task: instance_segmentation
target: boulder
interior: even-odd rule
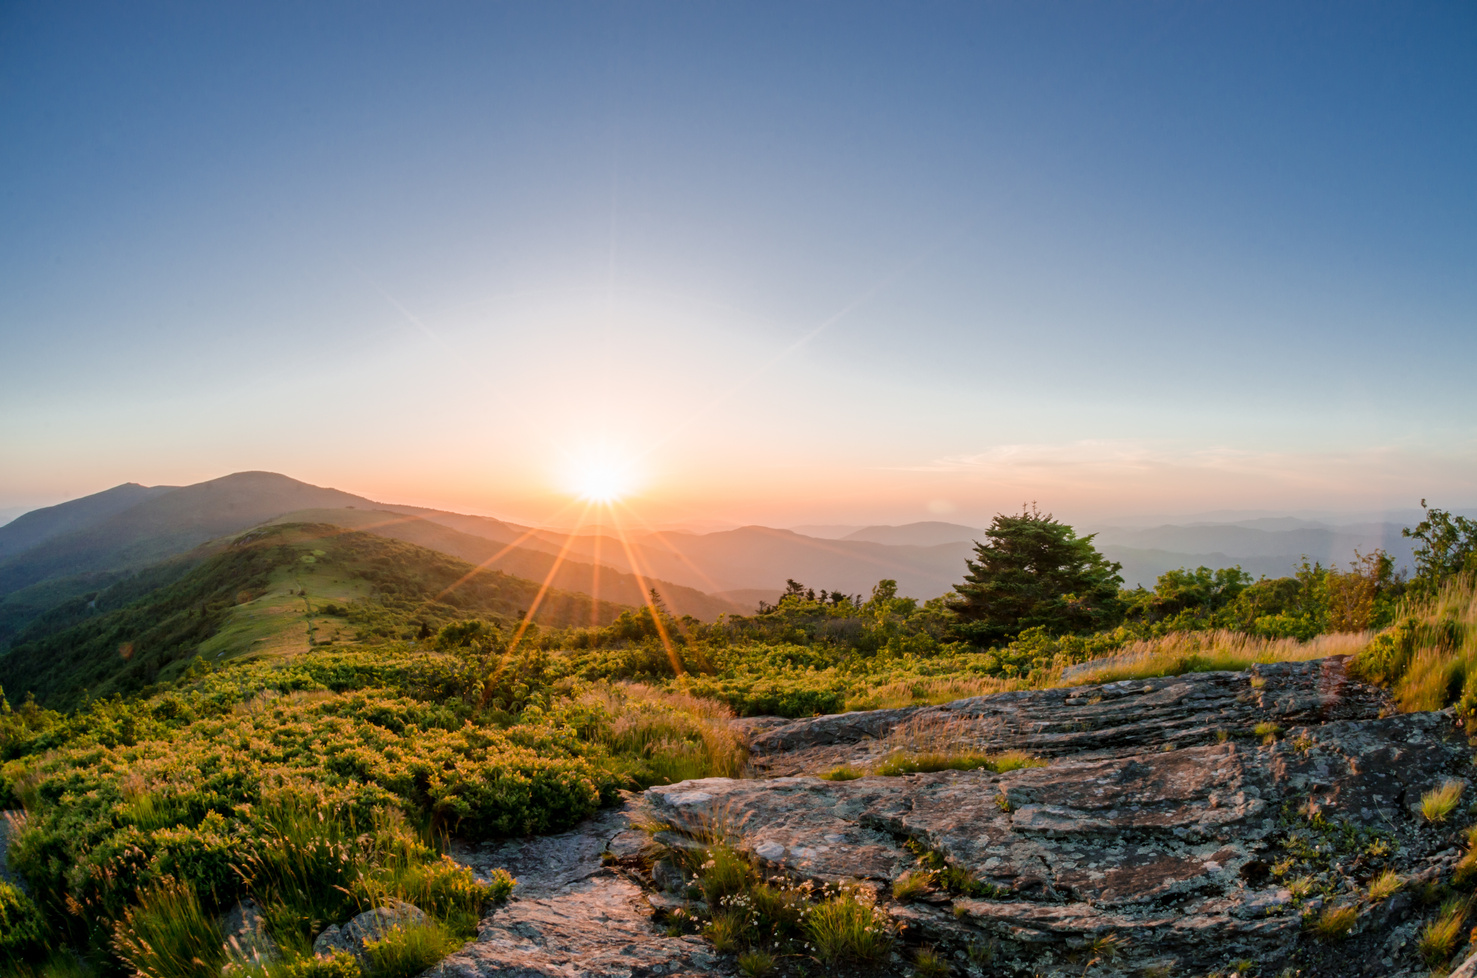
[[[374,908],[358,915],[342,926],[330,925],[315,938],[312,950],[317,957],[328,957],[335,953],[349,953],[363,962],[366,956],[366,944],[383,938],[394,929],[424,923],[428,918],[420,909],[402,901],[393,901],[388,905]]]
[[[220,921],[227,961],[221,970],[223,975],[239,973],[247,969],[269,964],[280,957],[279,948],[266,931],[266,922],[256,902],[248,898],[236,904]]]

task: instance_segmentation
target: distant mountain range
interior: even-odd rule
[[[773,602],[790,578],[816,588],[866,594],[880,578],[896,579],[902,593],[925,599],[946,593],[961,579],[982,529],[935,520],[896,526],[811,526],[789,530],[752,525],[713,532],[628,530],[623,536],[608,526],[572,535],[489,518],[379,502],[335,489],[312,486],[275,473],[245,472],[185,487],[123,485],[66,503],[29,512],[0,527],[0,648],[27,623],[58,603],[195,548],[268,522],[313,522],[357,529],[433,549],[479,566],[625,605],[638,605],[653,587],[674,612],[711,620],[722,613],[750,613],[761,600]],[[1232,522],[1101,529],[1096,540],[1105,554],[1123,564],[1126,583],[1151,585],[1163,571],[1180,566],[1241,567],[1254,575],[1281,576],[1291,573],[1302,558],[1340,565],[1379,546],[1408,566],[1412,550],[1395,522],[1341,526],[1288,518],[1258,518]]]

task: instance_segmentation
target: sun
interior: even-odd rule
[[[577,467],[572,479],[572,488],[581,499],[594,503],[609,504],[617,501],[631,490],[633,484],[628,472],[619,466],[604,462],[588,462]]]

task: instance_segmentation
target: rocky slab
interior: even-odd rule
[[[481,921],[477,939],[424,973],[423,978],[637,978],[651,974],[680,978],[727,975],[733,972],[704,939],[694,935],[670,936],[656,925],[646,886],[605,863],[636,858],[650,844],[648,836],[628,825],[632,802],[629,797],[620,807],[593,818],[574,831],[557,835],[485,846],[457,845],[452,854],[482,876],[496,868],[507,868],[519,881],[512,898]]]
[[[1348,677],[1342,656],[1315,661],[1257,665],[1244,672],[1201,673],[1058,689],[1023,691],[970,698],[932,707],[866,711],[785,722],[766,717],[745,721],[754,772],[761,778],[821,772],[840,765],[867,766],[876,762],[914,734],[924,738],[944,737],[955,748],[1023,751],[1039,757],[1110,757],[1211,743],[1230,733],[1247,732],[1262,721],[1288,726],[1377,717],[1393,709],[1383,690]]]

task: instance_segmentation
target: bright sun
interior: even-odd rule
[[[613,503],[630,490],[630,480],[628,474],[618,467],[604,463],[591,463],[583,466],[576,472],[573,481],[573,488],[582,499],[597,503]]]

